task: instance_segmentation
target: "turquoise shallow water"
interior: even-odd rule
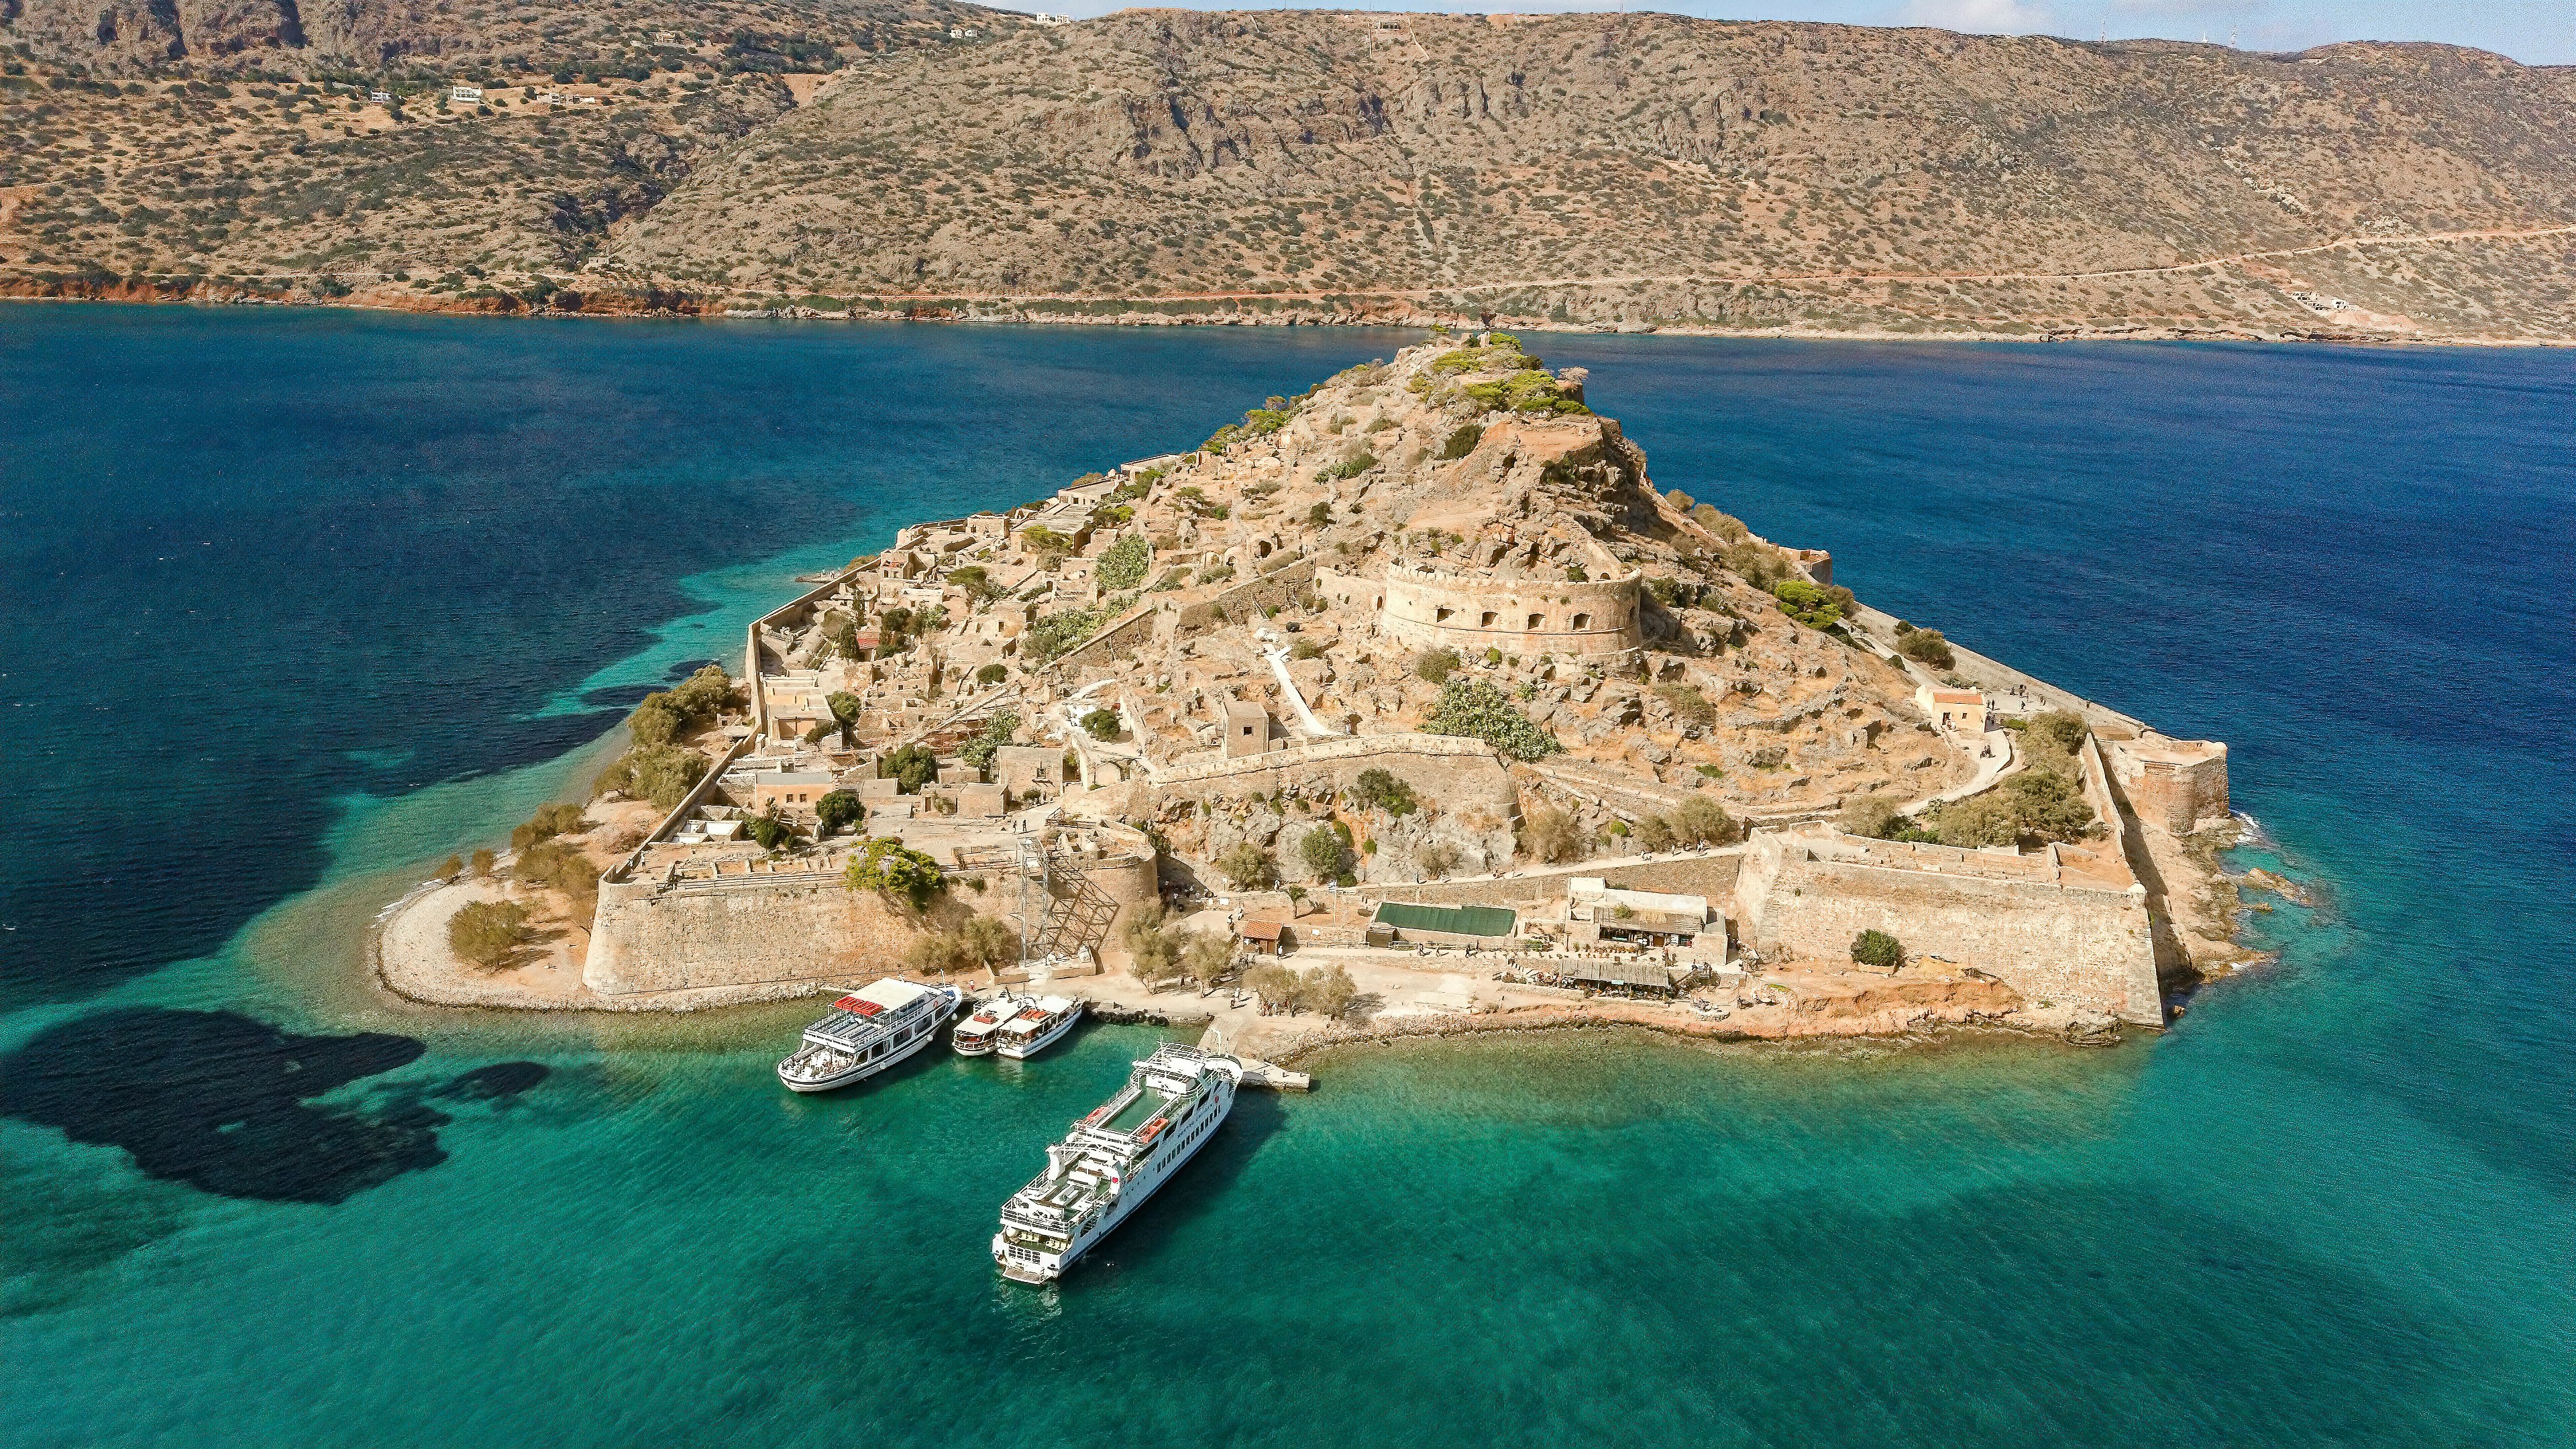
[[[799,1008],[672,1022],[502,1021],[395,1009],[353,985],[357,930],[427,859],[486,837],[589,771],[582,751],[632,692],[715,650],[800,567],[848,556],[904,518],[1017,499],[1085,468],[1193,441],[1230,411],[1401,343],[1395,336],[807,327],[498,327],[444,320],[26,307],[0,312],[0,646],[0,782],[59,845],[0,863],[0,1106],[2,1443],[926,1443],[2563,1444],[2576,1417],[2576,1087],[2566,1058],[2571,565],[2576,519],[2576,366],[2561,356],[2225,348],[1843,348],[1640,339],[1539,339],[1650,452],[1656,476],[1837,556],[1839,576],[1879,603],[2180,731],[2233,741],[2237,795],[2327,904],[2255,922],[2283,963],[2204,994],[2167,1037],[2088,1054],[1997,1041],[1781,1052],[1592,1033],[1354,1052],[1320,1061],[1314,1097],[1250,1097],[1200,1160],[1059,1291],[1006,1290],[983,1255],[993,1209],[1152,1037],[1103,1027],[1025,1068],[940,1057],[844,1097],[792,1099],[767,1075]]]

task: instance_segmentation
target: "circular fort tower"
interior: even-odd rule
[[[1406,565],[1389,565],[1380,579],[1318,571],[1318,586],[1335,604],[1374,609],[1382,632],[1422,647],[1444,646],[1468,653],[1495,647],[1516,655],[1546,654],[1592,656],[1622,653],[1642,645],[1639,616],[1642,573],[1633,570],[1617,577],[1579,582],[1439,571]]]

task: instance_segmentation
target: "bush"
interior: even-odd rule
[[[1840,622],[1851,602],[1849,591],[1821,586],[1796,578],[1783,578],[1769,584],[1769,590],[1790,617],[1810,627],[1822,629]],[[1918,635],[1908,635],[1910,639],[1933,631],[1918,631]]]
[[[978,779],[989,780],[991,764],[1000,747],[1007,744],[1018,730],[1019,721],[1015,712],[1000,711],[988,718],[973,739],[969,740],[960,750],[961,762],[978,773]]]
[[[1040,617],[1031,623],[1023,638],[1023,648],[1040,663],[1052,661],[1098,631],[1105,619],[1105,609],[1074,609]]]
[[[451,854],[437,867],[436,876],[443,879],[452,879],[464,873],[465,863],[461,855]]]
[[[1939,630],[1916,629],[1900,633],[1895,647],[1897,652],[1904,657],[1937,669],[1951,669],[1955,664],[1955,655]]]
[[[448,939],[452,951],[461,959],[489,971],[505,966],[531,935],[526,924],[528,909],[512,902],[477,902],[466,904],[448,921]]]
[[[1524,854],[1542,863],[1560,863],[1578,858],[1581,847],[1581,836],[1571,815],[1555,807],[1542,807],[1526,817],[1520,832],[1520,847]]]
[[[1509,701],[1502,691],[1490,682],[1453,680],[1444,685],[1440,699],[1424,721],[1421,732],[1480,738],[1507,757],[1528,762],[1562,750],[1562,745]]]
[[[1006,666],[998,662],[982,665],[975,673],[973,677],[978,685],[991,685],[1001,682],[1007,677],[1008,671]]]
[[[1080,721],[1084,730],[1094,738],[1101,741],[1115,741],[1122,731],[1122,721],[1118,711],[1101,707],[1086,713]]]
[[[1717,717],[1717,709],[1696,686],[1680,683],[1666,683],[1655,686],[1654,693],[1670,707],[1677,718],[1687,725],[1705,727],[1714,723]]]
[[[1855,963],[1892,971],[1902,966],[1904,959],[1904,951],[1899,941],[1888,933],[1874,929],[1861,931],[1852,943],[1851,956]]]
[[[877,771],[877,778],[890,778],[897,781],[899,794],[916,794],[926,785],[938,781],[938,766],[935,754],[921,744],[908,744],[879,759]]]
[[[470,868],[475,876],[489,876],[495,867],[497,858],[495,851],[489,848],[479,848],[473,852],[470,858]]]
[[[836,833],[846,826],[856,826],[865,819],[865,806],[859,795],[847,790],[834,790],[821,797],[816,803],[819,835],[828,836]]]
[[[1139,535],[1131,534],[1120,539],[1102,554],[1095,570],[1095,580],[1104,591],[1114,592],[1136,588],[1142,581],[1150,563],[1151,549],[1146,539]]]
[[[1270,853],[1248,842],[1239,842],[1220,855],[1215,862],[1216,868],[1223,873],[1237,890],[1263,889],[1278,883],[1278,865]]]
[[[1289,656],[1292,660],[1306,660],[1323,657],[1326,652],[1322,645],[1309,638],[1300,638],[1290,647]]]
[[[917,913],[946,888],[946,875],[932,856],[905,847],[898,838],[882,837],[868,840],[850,861],[844,877],[848,889],[873,891],[890,900],[902,903]]]
[[[1330,879],[1339,875],[1343,867],[1347,848],[1343,840],[1331,829],[1319,826],[1308,831],[1301,839],[1298,846],[1298,857],[1309,873],[1321,879]]]
[[[941,974],[980,969],[1014,961],[1020,957],[1020,938],[998,919],[974,914],[966,918],[955,930],[925,932],[906,946],[905,963],[920,973]]]
[[[566,803],[555,803],[541,807],[530,820],[514,828],[510,839],[513,851],[522,851],[559,835],[576,832],[584,827],[582,806]]]
[[[1443,878],[1456,869],[1463,859],[1458,847],[1447,841],[1434,840],[1426,842],[1414,851],[1415,864],[1422,874],[1433,879]]]
[[[1017,539],[1022,547],[1039,556],[1042,562],[1052,564],[1073,552],[1076,545],[1071,538],[1043,525],[1031,525],[1018,531]]]
[[[1481,440],[1484,430],[1481,424],[1472,422],[1463,425],[1452,432],[1442,444],[1435,456],[1439,461],[1449,461],[1464,457],[1475,449]]]
[[[2025,727],[2025,738],[2052,747],[2054,753],[2072,756],[2079,750],[2090,731],[2082,717],[2070,711],[2056,710],[2030,717]]]
[[[1353,795],[1364,804],[1382,810],[1392,818],[1401,818],[1419,809],[1419,804],[1410,786],[1403,780],[1385,769],[1373,767],[1362,771],[1354,782]]]
[[[1330,503],[1323,501],[1318,501],[1311,506],[1306,516],[1306,523],[1311,527],[1325,527],[1331,522]]]
[[[1424,650],[1415,656],[1410,667],[1416,677],[1433,684],[1444,684],[1461,666],[1461,658],[1455,650],[1446,647]]]
[[[1661,816],[1648,816],[1638,822],[1635,832],[1638,848],[1648,852],[1660,852],[1671,849],[1676,842],[1676,835],[1669,820]]]
[[[753,839],[766,850],[774,852],[794,839],[794,828],[777,813],[774,802],[765,812],[747,820],[746,829]]]
[[[1905,824],[1894,799],[1880,795],[1866,795],[1847,802],[1838,819],[1839,828],[1849,834],[1870,838],[1889,839]]]
[[[1316,474],[1316,482],[1327,482],[1350,478],[1377,466],[1379,460],[1369,452],[1361,451],[1346,458],[1339,463],[1321,470]]]
[[[560,891],[568,898],[576,915],[587,914],[595,905],[600,871],[580,849],[561,841],[548,840],[518,854],[512,874],[522,882]]]
[[[1705,797],[1694,797],[1684,801],[1671,815],[1670,824],[1676,840],[1684,843],[1718,845],[1733,843],[1740,838],[1740,827],[1723,808]]]
[[[1941,844],[1973,849],[2077,839],[2091,832],[2095,817],[2075,778],[2053,770],[2034,767],[2006,779],[2000,786],[1983,794],[1942,804],[1928,822],[1929,834]]]

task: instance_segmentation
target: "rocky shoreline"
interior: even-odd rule
[[[305,307],[542,320],[589,318],[952,323],[962,325],[1120,327],[1362,327],[1413,330],[1491,326],[1518,332],[1563,335],[1648,335],[1766,340],[1893,342],[2241,342],[2520,348],[2576,346],[2576,340],[2176,326],[2102,328],[2012,327],[1896,329],[1801,326],[1724,326],[1702,323],[1573,322],[1541,317],[1408,310],[1383,312],[1320,308],[1174,314],[1131,310],[1112,314],[1041,311],[1009,306],[978,308],[928,303],[910,307],[827,311],[805,307],[763,308],[672,289],[601,288],[553,293],[539,306],[515,296],[444,296],[404,293],[337,298],[234,279],[0,276],[0,300],[164,305]]]

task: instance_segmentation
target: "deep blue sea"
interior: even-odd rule
[[[2166,1035],[2098,1053],[1978,1039],[1800,1049],[1701,1046],[1602,1032],[1355,1051],[1320,1060],[1312,1097],[1250,1096],[1204,1156],[1060,1290],[1001,1286],[984,1251],[995,1207],[1152,1037],[1107,1027],[1025,1067],[939,1057],[829,1100],[788,1098],[768,1074],[804,1007],[653,1020],[531,1019],[404,1008],[367,989],[359,944],[369,917],[450,850],[471,849],[586,778],[626,703],[737,642],[797,573],[878,546],[902,521],[1024,501],[1091,469],[1192,444],[1241,409],[1412,340],[1385,332],[484,321],[333,312],[0,307],[0,794],[14,828],[0,878],[0,1445],[1117,1445],[2566,1445],[2576,1441],[2576,744],[2576,353],[2185,345],[1859,345],[1538,336],[1649,453],[1654,477],[1810,547],[1868,600],[2177,733],[2230,741],[2235,797],[2269,842],[2240,854],[2316,882],[2320,902],[2249,921],[2280,962],[2205,991]]]

